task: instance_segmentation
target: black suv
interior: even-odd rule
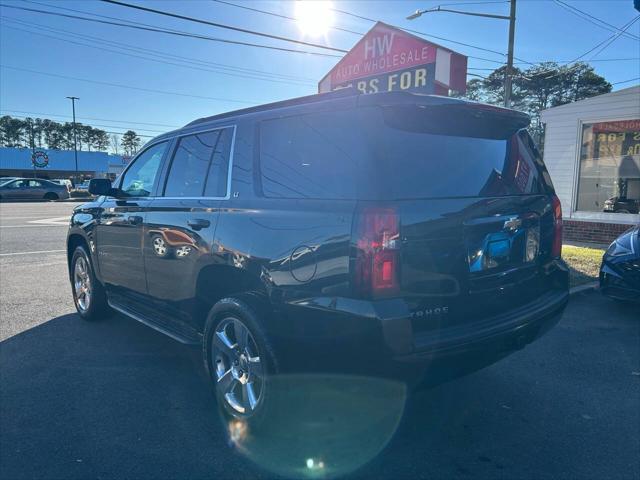
[[[337,372],[400,377],[404,380],[435,382],[483,367],[534,340],[557,322],[568,300],[568,273],[561,257],[562,215],[547,170],[525,129],[530,119],[520,112],[449,98],[396,92],[362,95],[343,91],[280,102],[201,119],[149,141],[113,185],[107,180],[92,180],[90,190],[98,198],[74,209],[68,236],[69,271],[77,310],[84,319],[96,319],[113,309],[185,343],[203,345],[205,363],[221,406],[230,415],[249,418],[260,410],[275,374],[285,372]]]

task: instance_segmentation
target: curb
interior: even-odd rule
[[[590,290],[595,290],[599,288],[599,283],[598,281],[594,281],[587,284],[581,285],[574,287],[569,290],[569,294],[572,295],[585,291]]]

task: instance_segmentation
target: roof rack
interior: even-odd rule
[[[232,116],[240,115],[278,108],[318,102],[331,99],[348,97],[358,95],[359,91],[354,87],[348,87],[330,92],[316,94],[279,101],[232,111],[198,119],[186,124],[183,128],[200,124],[215,120],[222,119]]]

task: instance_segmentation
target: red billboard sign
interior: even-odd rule
[[[466,88],[466,73],[467,57],[382,22],[378,22],[338,63],[319,83],[319,93],[347,87],[355,87],[364,93],[401,90],[427,93],[448,94],[449,89],[465,92]]]

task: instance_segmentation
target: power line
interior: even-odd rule
[[[180,125],[173,125],[157,123],[143,122],[131,121],[125,120],[109,119],[93,117],[79,116],[78,115],[78,119],[92,120],[105,121],[111,122],[122,123],[126,125],[132,125],[136,124],[143,125],[156,126],[172,128],[180,128]],[[54,117],[71,118],[71,115],[62,114],[58,114],[39,112],[26,111],[20,110],[0,109],[0,111],[4,112],[25,114],[32,115],[42,115]]]
[[[68,30],[57,29],[49,26],[40,24],[33,22],[27,22],[11,17],[3,16],[2,18],[17,22],[27,26],[35,26],[52,31],[72,35],[83,38],[87,38],[109,44],[120,46],[124,48],[139,50],[156,54],[166,57],[178,59],[232,71],[234,72],[247,73],[288,79],[292,80],[309,81],[315,82],[315,79],[293,75],[269,72],[246,67],[239,67],[232,65],[198,59],[181,55],[176,55],[160,51],[131,45],[88,35],[75,33]]]
[[[200,19],[174,13],[126,3],[115,0],[100,0],[103,2],[138,10],[188,21],[192,22],[249,34],[288,42],[343,53],[347,53],[347,50],[337,48],[325,45],[298,40],[291,38],[275,35],[243,28]]]
[[[200,66],[193,66],[199,61],[183,60],[177,60],[183,62],[190,63],[191,65],[153,58],[148,57],[102,47],[92,44],[83,43],[66,38],[62,38],[36,31],[9,26],[4,27],[29,33],[69,43],[99,50],[118,54],[155,62],[163,64],[176,66],[223,75],[265,81],[295,85],[311,85],[316,83],[309,81],[299,81],[282,79],[239,73],[232,73],[210,68],[204,68]],[[165,56],[161,53],[151,53],[141,52],[145,55],[153,55],[162,58],[170,58],[170,56]],[[129,46],[120,47],[116,46],[116,48],[123,48],[134,51],[147,50]],[[118,44],[118,42],[111,42],[99,39],[89,36],[89,37],[107,44],[112,43]],[[67,33],[81,37],[83,36],[71,33]],[[42,29],[47,29],[47,27],[39,27]],[[0,20],[7,20],[5,17]]]
[[[246,10],[264,14],[289,20],[298,21],[295,17],[289,16],[234,3],[223,0],[210,0],[214,2],[227,5]],[[441,4],[439,6],[469,5],[496,4],[510,3],[507,1],[501,0],[499,1],[467,2],[461,2]],[[409,29],[403,29],[406,31],[447,41],[477,48],[476,46],[466,44],[441,37],[431,35]],[[334,8],[333,11],[351,16],[370,22],[376,22],[373,19]],[[331,26],[332,29],[360,35],[364,35],[365,33],[341,28],[343,27]],[[602,59],[593,61],[617,61],[638,60],[640,57],[635,58],[613,59]],[[469,55],[468,57],[480,60],[504,64],[504,62]],[[529,62],[523,60],[515,63],[522,64],[534,65],[546,62],[547,61],[535,62]],[[468,70],[493,70],[485,68],[468,68]],[[572,63],[572,61],[553,61],[556,63]],[[503,53],[492,50],[487,50],[493,53],[504,55]],[[616,30],[619,30],[616,26],[609,25]]]
[[[402,27],[396,27],[407,32],[419,35],[424,37],[437,39],[451,43],[460,45],[500,55],[504,57],[507,54],[496,50],[489,49],[471,44],[450,39],[443,37],[425,33],[415,30]],[[356,14],[340,9],[332,8],[332,11],[340,13],[371,22],[377,22],[377,20]],[[514,56],[515,59],[528,64],[533,65],[535,64]],[[469,56],[467,57],[483,60],[487,60],[477,57]],[[493,60],[489,60],[498,63],[504,63]]]
[[[290,20],[297,21],[295,17],[280,14],[230,2],[222,0],[210,0],[215,2],[243,9]],[[437,38],[441,40],[468,46],[468,44],[445,38],[414,31],[407,29],[403,29],[403,30],[429,37]],[[351,30],[336,26],[330,26],[334,30],[341,31],[362,36],[367,32],[362,32]],[[503,62],[476,56],[466,55],[470,58],[491,62],[499,63],[503,63]],[[371,22],[375,22],[377,20],[357,16],[357,15],[335,9],[332,9],[333,11],[353,15]],[[472,46],[470,47],[477,48],[502,55],[505,55],[500,52],[484,49]],[[508,3],[503,1],[483,2],[481,3]]]
[[[621,31],[611,37],[609,41],[604,45],[595,53],[590,57],[590,60],[594,58],[607,48],[613,43],[629,28],[639,19],[640,19],[640,15],[639,15],[625,25]]]
[[[273,50],[294,53],[318,56],[327,57],[342,58],[341,56],[332,54],[287,48],[232,40],[187,32],[173,29],[159,28],[151,26],[143,26],[138,22],[135,24],[125,23],[103,20],[44,10],[3,4],[2,8],[9,8],[74,19],[140,30],[167,34],[177,36],[211,41]]]
[[[621,33],[617,33],[606,38],[595,46],[591,48],[571,61],[571,63],[577,62],[580,59],[585,57],[598,48],[606,43],[605,48],[609,46],[611,42],[615,41]],[[639,15],[633,19],[625,24],[622,28],[626,31],[626,29],[630,27],[634,22],[640,18],[640,15]]]
[[[454,40],[443,37],[425,33],[410,29],[401,27],[397,27],[405,31],[426,37],[433,38],[464,46],[471,48],[496,54],[503,56],[506,55],[502,52],[485,48],[470,44]],[[359,15],[340,9],[333,8],[330,10],[367,21],[376,23],[377,20]]]
[[[292,49],[230,40],[182,31],[174,29],[162,28],[152,25],[140,22],[133,22],[125,19],[86,12],[79,10],[62,7],[55,5],[50,5],[32,1],[24,0],[39,5],[46,5],[55,9],[76,12],[117,21],[108,21],[74,15],[66,14],[45,10],[9,5],[2,5],[4,7],[39,13],[116,26],[153,32],[225,43],[269,49],[280,51],[304,54],[325,57],[342,58],[342,56],[332,54]],[[468,46],[504,56],[504,54],[497,51],[486,49],[443,37],[427,34],[413,30],[405,29],[405,31],[457,44]],[[504,62],[472,55],[467,55],[468,58],[499,64]],[[376,22],[372,18],[367,21]]]
[[[13,70],[66,79],[85,82],[92,83],[114,87],[129,89],[141,91],[186,97],[210,100],[232,103],[239,103],[252,105],[256,105],[258,102],[231,99],[216,97],[212,97],[160,90],[138,87],[95,80],[85,79],[63,75],[17,67],[5,65],[0,65],[0,68],[4,68]]]
[[[212,0],[212,1],[242,9],[290,20],[296,21],[298,20],[294,17],[246,6],[222,0]],[[497,54],[504,55],[502,52],[498,52],[493,50],[485,49],[453,40],[407,29],[403,29],[403,30],[425,36],[439,39],[445,41],[475,48]],[[360,32],[343,28],[344,27],[332,26],[333,30],[341,31],[362,36],[366,32]],[[332,11],[354,16],[361,19],[372,22],[376,22],[376,20],[360,16],[344,11],[332,8]],[[467,57],[487,61],[501,63],[494,60],[480,57],[475,57],[470,55]],[[503,1],[481,2],[479,3],[509,3]],[[474,4],[478,4],[478,2],[474,2]]]
[[[560,0],[553,0],[559,6],[579,17],[595,25],[605,29],[611,32],[619,32],[621,29],[605,21],[588,13]],[[625,32],[624,36],[631,39],[640,40],[640,37],[627,32]]]
[[[271,16],[293,21],[298,21],[297,18],[269,11],[259,9],[222,0],[210,0],[217,3],[218,3],[227,5],[253,12],[265,14]],[[329,27],[335,30],[358,35],[364,35],[364,33],[351,30],[338,26]]]
[[[617,82],[612,83],[611,85],[615,85],[620,84],[627,83],[640,80],[640,77],[636,77],[631,79]]]
[[[451,3],[439,4],[438,6],[442,7],[447,6],[454,6],[473,5],[494,4],[500,4],[509,3],[509,1],[501,0],[502,1],[497,1],[493,0],[495,1],[491,1],[469,2],[461,2]]]
[[[590,62],[599,62],[622,61],[635,61],[640,60],[640,57],[630,57],[628,58],[620,58],[602,59],[598,59],[590,60]],[[566,60],[556,60],[558,61],[550,60],[534,62],[538,64],[549,62],[561,64],[566,64],[571,63],[574,61]],[[515,62],[518,64],[522,64],[524,62]]]
[[[640,57],[631,57],[629,58],[621,58],[601,59],[597,59],[589,60],[589,63],[594,62],[609,62],[636,61],[640,60]],[[537,64],[548,63],[554,63],[562,65],[563,64],[569,64],[573,61],[567,61],[563,60],[561,61],[542,61],[536,62]],[[468,67],[467,70],[477,70],[492,71],[496,69],[490,68],[476,68]],[[522,64],[522,62],[517,62],[518,64]]]

